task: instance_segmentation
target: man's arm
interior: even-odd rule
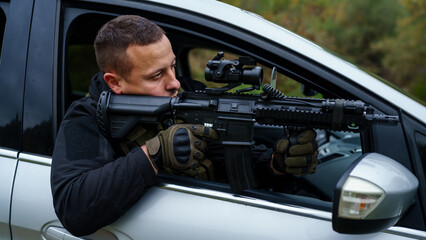
[[[51,184],[55,210],[59,219],[66,229],[76,236],[91,234],[100,228],[113,222],[121,216],[140,199],[147,190],[157,182],[154,169],[142,148],[138,147],[131,150],[126,156],[118,157],[111,144],[99,131],[96,123],[94,103],[86,104],[92,100],[89,98],[72,105],[64,120],[58,133],[52,162]]]

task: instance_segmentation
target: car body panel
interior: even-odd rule
[[[191,239],[196,238],[211,239],[311,239],[405,239],[395,234],[381,233],[355,235],[339,234],[331,230],[331,213],[288,205],[276,204],[252,198],[208,190],[184,187],[166,184],[163,188],[153,188],[125,215],[109,227],[125,233],[134,238],[138,238],[139,233],[144,232],[148,239]],[[167,231],[162,229],[167,223]],[[194,210],[188,213],[188,209]]]
[[[11,220],[11,227],[13,239],[36,239],[40,238],[40,231],[45,224],[57,219],[53,206],[53,200],[50,187],[50,165],[51,159],[44,157],[21,153],[19,156],[19,161],[14,184],[13,197],[11,204],[12,209]]]

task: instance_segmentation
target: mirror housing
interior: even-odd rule
[[[378,232],[386,229],[394,225],[401,217],[414,201],[418,186],[418,180],[412,173],[399,163],[392,159],[383,155],[376,153],[367,153],[359,157],[347,170],[342,176],[338,182],[334,191],[333,210],[333,216],[332,221],[334,231],[341,233],[352,234],[358,234]]]

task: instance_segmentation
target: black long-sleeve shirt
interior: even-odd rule
[[[148,189],[157,183],[155,173],[148,159],[140,147],[136,147],[126,155],[120,153],[110,141],[100,133],[96,121],[96,102],[103,90],[109,89],[103,79],[101,74],[96,74],[93,79],[89,91],[91,97],[87,97],[74,102],[69,108],[62,122],[57,136],[52,159],[51,178],[51,186],[55,211],[59,219],[65,228],[74,235],[79,236],[90,234],[116,220],[120,217],[141,198]]]

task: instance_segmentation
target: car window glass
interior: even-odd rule
[[[92,44],[84,44],[74,43],[68,46],[68,70],[69,86],[72,96],[74,100],[84,96],[88,91],[88,87],[90,83],[91,79],[95,73],[99,71],[96,63],[96,59],[94,49]]]
[[[63,113],[65,113],[67,108],[73,101],[85,96],[88,92],[91,79],[95,73],[99,71],[93,46],[94,40],[98,29],[111,17],[109,16],[97,14],[82,14],[71,21],[65,30],[65,40],[66,38],[64,49],[64,69],[63,98],[64,105],[63,108]]]
[[[0,118],[0,146],[15,149],[19,147],[20,136],[16,134],[20,128],[20,116],[15,110],[20,110],[12,108],[15,106],[7,104],[9,102],[5,99],[1,98],[0,99],[3,100],[0,104],[2,111]],[[5,11],[8,3],[4,2],[0,2],[0,65],[1,63],[2,55],[3,41],[6,23],[6,16]],[[5,83],[2,81],[7,81],[10,79],[1,79],[0,82]],[[1,97],[7,98],[8,94],[3,96]]]

